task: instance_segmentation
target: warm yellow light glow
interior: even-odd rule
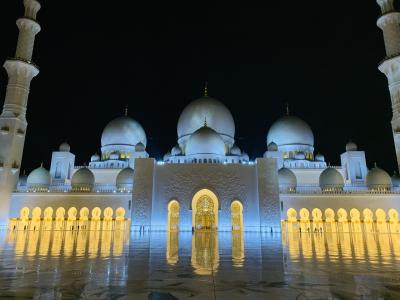
[[[207,189],[202,189],[195,194],[192,200],[192,224],[193,228],[198,229],[216,230],[218,226],[218,199],[216,195],[211,191]]]

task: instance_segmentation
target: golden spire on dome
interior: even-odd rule
[[[208,81],[205,81],[204,90],[204,96],[207,97],[208,97]]]
[[[204,127],[208,127],[207,124],[207,120],[205,115],[204,120]]]
[[[286,115],[289,116],[290,115],[289,104],[290,103],[286,102]]]
[[[128,103],[125,107],[124,116],[127,117],[128,115]]]

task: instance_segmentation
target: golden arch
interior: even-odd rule
[[[84,207],[80,209],[79,215],[79,219],[82,220],[86,220],[84,221],[88,220],[89,216],[89,209],[86,207]]]
[[[29,217],[29,213],[30,211],[28,207],[23,207],[20,211],[20,219],[25,220],[23,219],[28,219]]]
[[[171,200],[168,204],[168,230],[171,231],[175,231],[179,230],[179,220],[180,206],[179,202],[175,200]]]
[[[388,212],[389,220],[392,222],[397,222],[399,219],[399,214],[397,210],[392,208],[391,209],[390,208]]]
[[[329,208],[327,208],[324,213],[325,215],[325,221],[328,222],[334,222],[335,220],[335,213],[333,209]]]
[[[321,222],[322,220],[322,212],[319,208],[314,208],[312,211],[312,215],[314,223],[315,222]]]
[[[77,213],[77,209],[75,207],[71,207],[70,209],[69,207],[68,214],[68,220],[75,221],[76,219]]]
[[[350,218],[352,222],[359,222],[360,220],[360,211],[358,209],[354,208],[350,210]]]
[[[93,208],[91,215],[92,216],[92,220],[99,220],[101,215],[101,209],[98,207],[94,207],[96,208]]]
[[[363,210],[363,218],[364,222],[373,222],[373,214],[371,210],[367,208]]]
[[[53,208],[51,207],[47,207],[44,211],[44,219],[47,221],[51,221],[53,217]]]
[[[104,220],[112,220],[113,214],[113,209],[110,207],[108,207],[104,209]]]
[[[231,203],[231,212],[232,226],[232,230],[243,230],[243,206],[241,202],[237,200],[236,200]]]
[[[35,207],[32,211],[32,219],[36,220],[40,220],[41,218],[41,208],[39,207]]]
[[[207,229],[216,230],[218,227],[218,204],[219,204],[217,196],[211,191],[207,189],[202,189],[196,193],[193,197],[192,202],[192,227],[195,229]]]
[[[123,207],[119,207],[118,209],[117,207],[116,214],[116,219],[117,221],[121,221],[125,219],[125,209]]]
[[[302,208],[299,213],[300,215],[300,220],[303,221],[309,221],[309,218],[310,214],[308,209],[304,208]]]
[[[337,213],[339,223],[340,222],[344,222],[348,221],[347,216],[348,218],[347,211],[345,209],[341,208],[340,208]]]
[[[65,216],[65,209],[63,207],[59,207],[58,209],[57,207],[56,214],[56,219],[59,220],[64,220]]]
[[[385,222],[386,220],[386,212],[382,209],[377,209],[375,213],[377,221],[380,222]]]
[[[287,211],[287,215],[289,223],[290,222],[297,222],[297,212],[294,208],[290,208]]]

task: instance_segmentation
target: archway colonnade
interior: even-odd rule
[[[15,218],[10,220],[9,228],[15,230],[100,230],[123,230],[129,227],[129,220],[125,216],[126,213],[124,207],[118,207],[115,211],[109,206],[102,211],[100,207],[96,207],[91,210],[85,206],[79,210],[75,207],[71,207],[67,209],[61,206],[55,209],[52,207],[46,207],[42,212],[42,208],[38,207],[33,208],[31,212],[28,207],[21,208],[19,218]]]
[[[283,224],[285,226],[284,230],[288,232],[362,232],[393,233],[400,233],[399,213],[396,209],[392,208],[387,211],[379,208],[374,211],[368,208],[366,208],[361,211],[355,208],[350,209],[350,211],[343,208],[340,208],[336,211],[331,208],[325,209],[323,213],[321,209],[317,208],[310,210],[306,208],[302,208],[298,211],[293,208],[289,208],[286,213],[287,214],[287,218]]]

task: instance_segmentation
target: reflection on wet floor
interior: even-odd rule
[[[265,299],[267,295],[272,299],[350,299],[363,297],[367,299],[388,298],[400,298],[400,234],[348,233],[301,233],[270,234],[234,232],[164,232],[144,233],[102,230],[56,231],[0,231],[0,287],[0,296],[15,298],[45,297],[50,298],[117,298],[125,296],[146,300],[150,292],[169,293],[178,298],[205,299],[215,298],[250,299]]]

